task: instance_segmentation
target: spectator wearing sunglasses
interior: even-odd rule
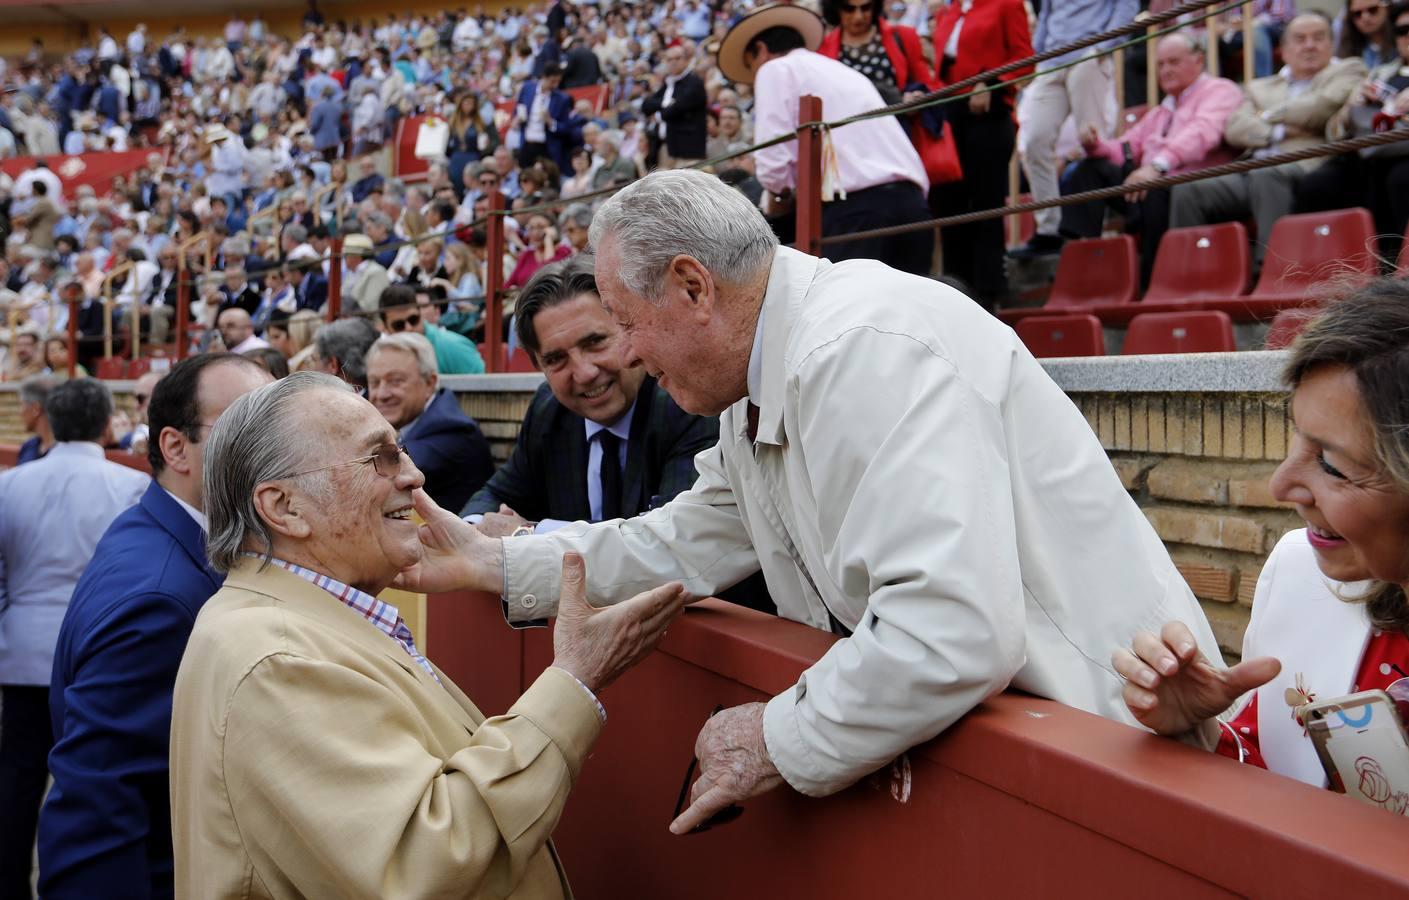
[[[1388,10],[1390,5],[1380,0],[1348,0],[1337,30],[1339,35],[1336,56],[1342,59],[1359,57],[1369,70],[1398,60],[1396,43]]]
[[[463,413],[454,394],[439,385],[435,350],[422,334],[406,331],[381,336],[366,353],[368,399],[398,432],[398,439],[425,477],[425,490],[440,506],[458,510],[488,481],[495,469],[489,446],[475,421]]]
[[[378,302],[381,330],[388,335],[408,332],[418,334],[426,338],[434,349],[439,374],[479,374],[485,371],[484,363],[474,342],[463,336],[427,322],[417,303],[415,289],[407,285],[393,285],[382,292]]]

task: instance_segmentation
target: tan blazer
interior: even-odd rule
[[[1288,79],[1279,74],[1254,80],[1246,86],[1244,102],[1230,117],[1225,127],[1225,139],[1233,147],[1248,149],[1262,149],[1271,145],[1274,127],[1279,124],[1290,126],[1309,132],[1309,136],[1284,139],[1278,146],[1279,151],[1294,151],[1325,143],[1329,122],[1342,107],[1351,93],[1366,76],[1366,67],[1358,58],[1334,61],[1313,78],[1309,90],[1289,99],[1290,85]],[[1307,160],[1300,165],[1312,167],[1322,160]]]
[[[601,726],[593,701],[570,674],[549,668],[505,715],[488,719],[442,674],[438,685],[397,643],[329,594],[289,572],[250,560],[238,566],[200,613],[179,670],[174,695],[171,755],[171,792],[177,897],[188,898],[555,898],[571,896],[550,840],[570,788]]]

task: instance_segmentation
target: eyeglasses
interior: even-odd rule
[[[401,456],[407,452],[403,444],[384,445],[368,456],[290,474],[284,478],[293,478],[334,468],[371,462],[377,475],[388,478],[397,476],[401,469]]]
[[[421,319],[421,315],[417,313],[400,320],[388,323],[388,326],[392,332],[398,333],[411,328],[415,328],[420,325]]]
[[[702,833],[715,827],[725,825],[738,819],[745,810],[735,803],[717,812],[704,822],[692,829],[689,834]],[[679,794],[672,821],[680,816],[686,808],[691,786],[698,763],[697,757],[692,757]],[[717,705],[709,715],[709,719],[724,709],[724,705]]]
[[[870,13],[873,8],[873,3],[865,3],[863,4],[842,4],[840,8],[843,13]]]

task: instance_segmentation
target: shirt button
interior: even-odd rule
[[[521,599],[521,605],[526,609],[532,609],[536,606],[537,600],[536,596],[532,594],[526,594]]]

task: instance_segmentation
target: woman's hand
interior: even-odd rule
[[[987,113],[991,106],[991,92],[986,91],[969,94],[968,104],[970,113],[974,115],[983,115]]]
[[[1217,668],[1202,655],[1189,628],[1182,622],[1172,621],[1165,624],[1158,636],[1144,631],[1135,637],[1130,648],[1117,649],[1112,655],[1112,663],[1117,673],[1126,680],[1122,695],[1127,706],[1142,725],[1160,734],[1169,735],[1182,734],[1224,711],[1242,695],[1268,682],[1280,672],[1281,662],[1271,657],[1254,658],[1229,668]]]

